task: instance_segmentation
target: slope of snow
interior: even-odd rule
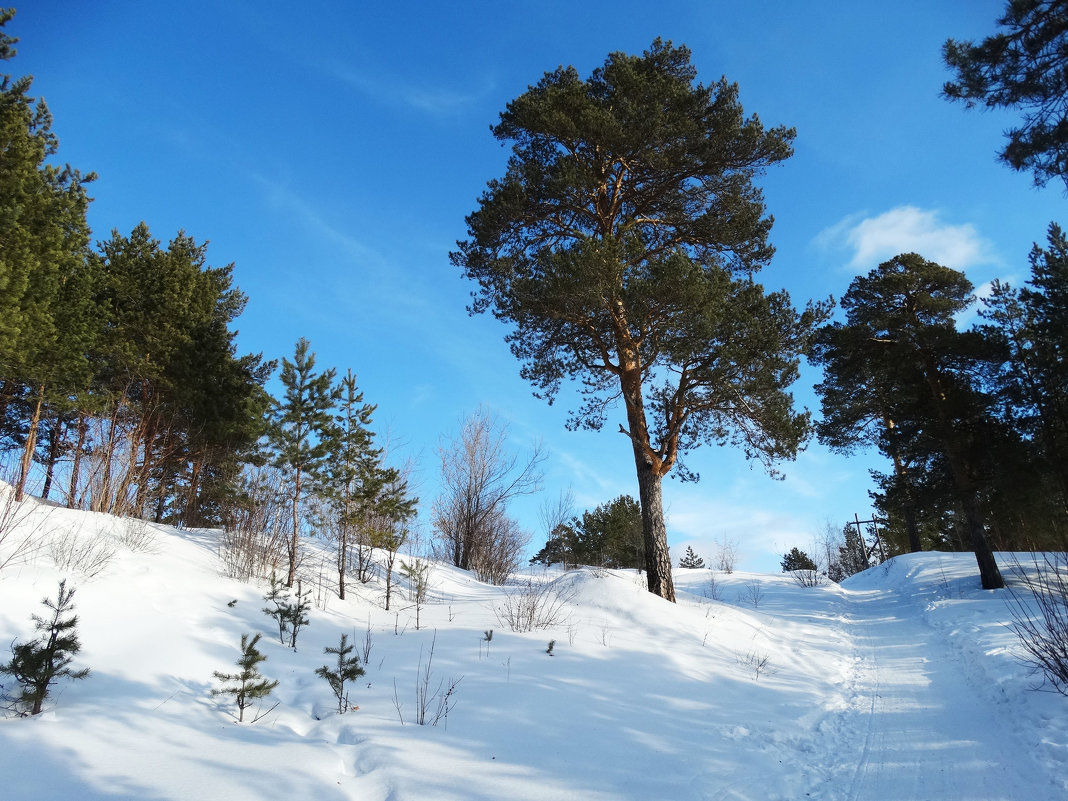
[[[360,799],[364,801],[710,799],[942,799],[1043,801],[1068,797],[1068,698],[1028,689],[1037,683],[1020,657],[1002,592],[981,591],[972,555],[928,553],[899,558],[839,585],[802,588],[790,576],[678,570],[679,603],[669,604],[644,592],[641,577],[627,571],[534,572],[506,588],[490,587],[447,565],[432,565],[430,600],[417,610],[403,585],[386,612],[381,582],[351,586],[348,601],[337,600],[327,551],[309,541],[304,577],[317,602],[295,651],[280,644],[274,622],[262,612],[265,583],[245,584],[222,576],[214,532],[153,527],[152,548],[136,552],[119,544],[105,570],[93,577],[55,567],[54,542],[117,543],[129,524],[108,517],[31,503],[19,529],[45,544],[33,555],[0,571],[0,643],[29,637],[42,597],[54,597],[59,578],[73,584],[83,650],[75,664],[93,670],[85,681],[60,684],[40,717],[0,719],[0,796],[11,801],[65,799]],[[233,671],[241,633],[262,632],[263,674],[280,682],[257,723],[238,724],[225,700],[211,696],[213,670]],[[361,651],[369,630],[372,644],[365,674],[349,691],[357,710],[339,716],[330,688],[313,670],[333,660],[322,652],[345,632]],[[549,629],[512,633],[496,611],[527,582],[546,583],[562,605],[558,621]],[[415,726],[416,692],[429,663],[429,692],[455,685],[454,705],[437,726]]]

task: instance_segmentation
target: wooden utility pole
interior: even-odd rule
[[[865,558],[870,558],[872,552],[877,546],[880,556],[880,562],[886,562],[886,557],[884,548],[879,532],[878,526],[879,520],[873,516],[870,520],[859,521],[859,517],[855,512],[854,521],[847,524],[856,526],[861,543],[864,543],[863,531],[861,527],[863,525],[872,524],[875,538],[875,542],[870,550],[866,549]]]

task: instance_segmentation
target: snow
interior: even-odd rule
[[[647,594],[638,575],[625,571],[533,571],[503,589],[481,584],[468,573],[434,562],[429,599],[418,613],[402,586],[392,611],[382,609],[383,584],[350,585],[350,599],[338,600],[325,545],[308,540],[304,574],[317,602],[294,650],[280,644],[274,622],[262,612],[266,582],[241,583],[223,575],[214,532],[152,526],[150,548],[134,551],[118,542],[132,524],[102,515],[60,509],[30,500],[16,530],[0,540],[0,549],[31,535],[41,547],[0,571],[0,642],[31,636],[31,617],[64,577],[73,587],[83,649],[74,662],[93,671],[84,681],[60,683],[39,717],[0,717],[0,796],[11,801],[63,799],[360,799],[364,801],[439,801],[679,799],[683,801],[805,799],[1038,801],[1068,798],[1068,698],[1039,690],[1011,630],[1005,591],[983,591],[971,554],[923,553],[898,558],[842,583],[803,588],[788,575],[677,570],[677,605]],[[212,697],[213,671],[233,671],[242,633],[263,632],[261,673],[281,682],[270,699],[238,725],[228,699]],[[346,632],[361,651],[368,630],[373,640],[365,675],[349,689],[356,710],[339,716],[330,688],[313,670],[335,659],[322,653]],[[544,583],[565,604],[555,626],[526,633],[511,632],[495,611],[527,582]],[[115,554],[95,577],[56,568],[49,544],[66,536],[86,545],[110,544]],[[429,691],[455,684],[454,705],[438,726],[415,726],[416,689],[431,654]]]

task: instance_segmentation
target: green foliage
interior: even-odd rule
[[[338,701],[338,713],[343,715],[348,705],[348,701],[344,683],[353,681],[360,676],[364,675],[365,671],[359,664],[358,656],[352,653],[356,647],[348,643],[346,634],[341,634],[339,645],[335,648],[329,647],[324,648],[324,654],[336,654],[337,660],[333,669],[325,665],[316,669],[315,674],[327,680]]]
[[[839,548],[837,564],[842,578],[846,578],[868,569],[871,565],[866,544],[862,535],[855,525],[846,525],[843,531],[843,543]]]
[[[105,324],[97,339],[95,389],[102,399],[102,409],[117,423],[126,418],[134,422],[128,447],[141,448],[146,454],[139,471],[123,480],[138,487],[136,512],[141,514],[153,488],[161,520],[170,500],[170,520],[194,525],[216,520],[219,501],[236,476],[239,460],[262,434],[266,397],[262,387],[274,366],[255,355],[236,357],[232,324],[244,308],[248,298],[231,284],[234,265],[215,268],[206,264],[206,247],[181,231],[164,247],[142,222],[127,237],[113,231],[110,239],[100,244],[94,292]]]
[[[338,391],[331,385],[336,371],[331,369],[319,373],[315,371],[315,354],[309,352],[310,343],[302,337],[295,346],[294,360],[283,359],[280,378],[284,388],[283,399],[276,400],[271,411],[267,437],[273,464],[286,472],[289,479],[292,527],[288,548],[289,560],[286,587],[292,587],[296,578],[296,569],[299,558],[300,508],[307,480],[314,480],[330,452],[329,436],[333,423],[331,414],[338,399]]]
[[[478,287],[471,310],[491,313],[514,326],[507,339],[525,377],[551,402],[565,378],[577,380],[587,401],[571,415],[570,427],[601,428],[610,399],[622,398],[639,481],[651,591],[674,599],[659,483],[683,454],[702,443],[732,443],[770,467],[775,460],[792,457],[808,430],[808,415],[795,413],[786,387],[796,378],[798,358],[813,324],[826,312],[819,306],[798,315],[785,292],[768,293],[750,277],[772,256],[762,195],[752,182],[765,168],[790,156],[794,130],[781,127],[765,130],[756,116],[744,117],[736,86],[723,79],[710,87],[697,83],[688,49],[657,40],[640,57],[615,52],[584,81],[573,67],[559,67],[507,105],[492,133],[513,146],[505,177],[490,181],[468,221],[468,238],[450,258]]]
[[[700,569],[705,567],[704,560],[694,552],[691,546],[687,546],[686,552],[680,560],[679,565],[680,568],[695,569]]]
[[[954,316],[973,303],[972,286],[962,273],[928,261],[916,254],[901,254],[853,281],[841,302],[847,321],[822,327],[815,338],[810,358],[824,368],[824,381],[816,387],[822,402],[824,419],[817,428],[822,442],[843,451],[862,443],[874,443],[894,462],[894,475],[889,485],[908,520],[910,547],[917,551],[920,545],[916,516],[925,504],[923,496],[933,492],[949,498],[962,513],[969,547],[975,551],[985,589],[1003,585],[984,530],[981,488],[993,469],[991,444],[1004,432],[993,425],[990,397],[983,392],[984,379],[996,369],[1000,356],[978,331],[958,332]]]
[[[327,525],[337,542],[337,564],[339,579],[339,597],[345,599],[345,577],[352,548],[381,548],[394,555],[407,537],[407,523],[416,513],[418,499],[409,495],[408,485],[397,468],[385,467],[383,449],[374,445],[374,433],[370,428],[376,406],[365,403],[363,393],[358,390],[355,375],[350,370],[333,391],[339,399],[332,425],[323,432],[321,441],[326,447],[326,458],[316,474],[319,494],[326,499],[329,511]]]
[[[270,606],[263,608],[264,613],[275,619],[278,626],[281,645],[286,645],[286,635],[289,635],[289,647],[296,648],[299,631],[309,623],[308,613],[311,607],[311,590],[302,591],[302,582],[298,581],[295,593],[291,596],[285,584],[272,572],[269,591],[263,598]]]
[[[89,201],[85,186],[96,177],[83,174],[68,165],[58,166],[47,162],[56,153],[58,141],[51,129],[53,119],[44,101],[31,96],[32,77],[0,76],[0,139],[2,155],[0,174],[0,437],[24,452],[15,484],[17,498],[21,498],[34,453],[41,421],[51,403],[63,403],[69,395],[83,389],[89,370],[87,355],[92,333],[92,318],[83,302],[81,277],[88,255],[89,230],[86,218]],[[16,38],[0,32],[0,60],[13,58]],[[0,9],[0,28],[14,17],[14,9]]]
[[[242,634],[240,647],[241,655],[236,663],[241,670],[235,673],[212,672],[215,679],[231,685],[212,690],[212,696],[232,695],[239,710],[238,722],[243,722],[244,711],[256,701],[268,697],[278,684],[277,680],[268,680],[259,673],[258,665],[268,658],[255,647],[261,636],[258,632],[250,641],[248,634]]]
[[[1031,170],[1036,186],[1043,186],[1052,178],[1059,177],[1068,184],[1068,119],[1064,99],[1068,92],[1068,12],[1063,0],[1008,0],[1004,14],[996,20],[1001,30],[979,42],[947,40],[943,47],[943,56],[948,67],[955,72],[955,80],[944,84],[943,93],[948,99],[963,101],[966,107],[1007,108],[1020,109],[1024,115],[1023,125],[1006,131],[1008,142],[999,155],[1000,160],[1017,170]]]
[[[28,642],[12,644],[12,661],[0,666],[0,673],[11,674],[22,689],[16,700],[33,715],[40,713],[54,683],[61,678],[82,679],[89,675],[89,669],[73,670],[71,664],[81,647],[76,631],[78,616],[65,617],[73,611],[74,588],[67,590],[65,580],[60,580],[56,601],[46,598],[41,603],[52,612],[50,618],[32,616],[39,637]]]
[[[996,280],[980,314],[989,322],[983,332],[998,343],[1008,355],[1003,370],[997,375],[995,388],[1002,423],[1015,429],[1021,442],[1005,472],[1017,479],[1005,494],[1016,519],[1026,520],[1027,550],[1062,550],[1068,536],[1068,364],[1062,355],[1068,351],[1068,238],[1055,222],[1048,227],[1046,249],[1035,245],[1030,254],[1031,275],[1028,285],[1018,291]],[[1008,521],[999,528],[1013,528]]]
[[[789,552],[784,555],[781,561],[782,572],[790,572],[799,570],[806,571],[816,571],[818,568],[815,562],[803,551],[794,546]]]
[[[584,513],[581,518],[573,518],[570,523],[557,526],[546,545],[531,559],[531,563],[575,565],[588,565],[602,567],[640,569],[645,566],[642,532],[641,510],[636,500],[624,495]]]

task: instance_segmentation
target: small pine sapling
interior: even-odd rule
[[[352,644],[348,644],[347,634],[342,634],[338,648],[325,647],[324,653],[337,655],[335,670],[325,665],[315,670],[315,674],[327,680],[338,701],[338,713],[343,714],[348,707],[348,700],[344,685],[348,681],[353,681],[366,672],[359,664],[359,657],[354,654],[350,656],[356,647]]]
[[[680,559],[679,568],[699,569],[705,567],[704,560],[696,554],[690,546],[687,545],[686,554]]]
[[[302,584],[298,579],[295,599],[288,604],[287,615],[287,622],[290,632],[290,648],[296,649],[298,635],[301,628],[309,623],[308,613],[311,607],[311,589],[302,592]]]
[[[40,637],[25,643],[12,644],[12,660],[6,664],[0,666],[0,673],[11,674],[22,689],[15,702],[29,708],[31,716],[39,714],[53,684],[60,678],[83,679],[89,675],[89,669],[72,670],[70,666],[74,655],[80,651],[80,644],[76,631],[78,619],[76,615],[64,619],[73,609],[74,588],[66,590],[66,583],[63,579],[59,584],[56,602],[46,598],[41,601],[52,612],[51,619],[46,619],[36,615],[31,616]]]
[[[218,671],[212,673],[217,680],[233,685],[211,690],[213,696],[226,695],[233,695],[239,711],[238,721],[243,722],[244,710],[257,700],[268,696],[278,684],[277,680],[268,680],[259,673],[258,665],[268,658],[255,647],[261,636],[258,632],[250,641],[248,634],[243,634],[241,640],[241,656],[236,663],[241,672],[229,674]],[[258,715],[253,722],[263,716]]]
[[[271,580],[271,590],[263,597],[271,606],[263,608],[264,613],[276,620],[279,628],[280,643],[286,645],[286,635],[289,635],[289,647],[296,649],[297,639],[300,629],[309,623],[308,613],[311,607],[311,590],[303,591],[301,581],[297,581],[295,596],[291,598],[285,584],[272,573]]]
[[[549,640],[547,646],[546,653],[551,656],[553,655],[553,651],[555,646],[555,640]]]
[[[273,570],[270,579],[270,589],[263,599],[272,606],[264,607],[262,611],[269,616],[275,619],[278,625],[280,641],[284,646],[285,636],[288,632],[287,617],[284,612],[288,605],[288,593],[284,581],[277,578]]]

